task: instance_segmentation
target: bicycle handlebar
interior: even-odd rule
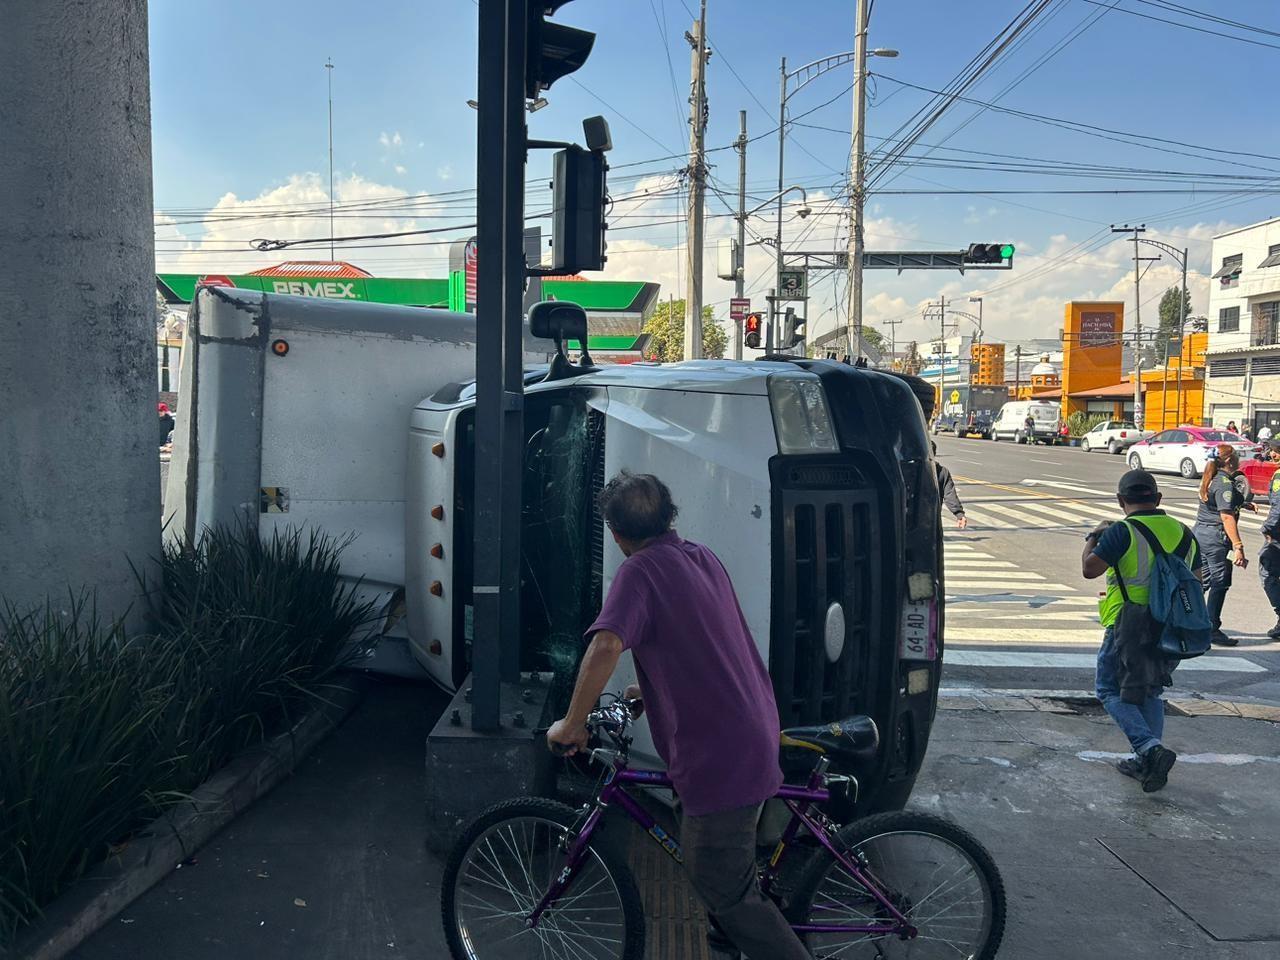
[[[613,701],[591,711],[585,723],[589,734],[597,735],[601,733],[608,734],[620,748],[623,744],[626,732],[644,707],[641,698],[625,699],[617,695]],[[549,742],[550,749],[556,756],[564,756],[568,753],[562,745]]]

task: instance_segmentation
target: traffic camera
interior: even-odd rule
[[[744,320],[744,343],[746,347],[753,349],[759,349],[761,343],[762,325],[762,319],[760,313],[750,313]]]

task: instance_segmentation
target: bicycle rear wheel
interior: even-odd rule
[[[835,836],[836,846],[864,871],[918,932],[906,941],[893,934],[809,932],[805,941],[816,958],[837,957],[846,960],[900,958],[962,960],[989,960],[996,955],[1005,925],[1005,894],[1001,877],[990,855],[972,835],[942,818],[908,811],[875,815],[849,824]],[[892,916],[826,848],[821,848],[796,886],[788,916],[791,923],[861,926],[888,923]]]
[[[562,841],[580,820],[578,811],[549,799],[525,798],[498,803],[475,820],[453,849],[444,873],[441,905],[446,938],[454,960],[642,960],[645,925],[640,897],[630,871],[605,848],[593,845],[569,889],[543,914],[537,927],[530,929],[526,920],[566,863]]]

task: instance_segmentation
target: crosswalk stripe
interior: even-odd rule
[[[1026,600],[1002,600],[985,599],[1009,595],[992,593],[980,595],[981,599],[968,595],[947,594],[946,598],[948,615],[961,609],[1006,610],[1018,609],[1019,604],[1027,604]],[[1032,616],[1055,607],[1066,606],[1096,606],[1097,599],[1078,595],[1067,595],[1053,598],[1043,606],[1030,608],[1027,614]],[[947,587],[954,586],[953,581],[948,580]],[[1035,584],[1039,587],[1045,584]]]
[[[1059,628],[1055,629],[1023,628],[950,627],[945,628],[944,636],[946,641],[976,641],[994,644],[1009,643],[1030,644],[1053,643],[1068,643],[1100,646],[1102,635],[1100,627]]]
[[[1013,562],[992,560],[984,558],[956,558],[945,558],[945,562],[948,569],[955,569],[960,568],[966,571],[972,569],[1017,569],[1018,565]]]
[[[987,505],[984,504],[981,510],[976,511],[970,508],[966,508],[971,527],[975,524],[980,527],[988,527],[996,529],[1014,529],[1015,525],[1000,519],[987,512]]]
[[[1097,624],[1099,620],[1097,611],[1089,609],[1058,609],[1042,608],[1029,612],[1002,612],[995,608],[1000,605],[974,606],[950,605],[945,613],[949,619],[972,620],[981,620],[982,622],[1025,621],[1030,617],[1034,617],[1036,623],[1052,622],[1091,623]]]
[[[1026,571],[985,570],[971,568],[958,571],[958,576],[971,580],[983,580],[995,582],[1024,581],[1032,581],[1043,582],[1046,578],[1040,574]]]
[[[946,577],[945,585],[948,589],[959,587],[978,587],[990,589],[999,582],[986,579],[966,579],[963,572],[959,578]],[[1035,581],[1033,582],[1020,582],[1016,585],[1021,589],[1041,591],[1045,593],[1067,593],[1073,589],[1063,584]],[[1004,594],[1010,591],[999,591]]]
[[[1096,669],[1096,656],[1092,654],[1031,652],[987,650],[944,650],[944,662],[956,666],[1013,667],[1047,667],[1092,670]],[[1259,673],[1266,672],[1264,667],[1243,657],[1235,657],[1207,655],[1183,661],[1178,667],[1178,671]]]
[[[1023,510],[1005,505],[989,504],[983,504],[982,508],[984,512],[992,511],[999,515],[1010,518],[1015,522],[1012,526],[1024,528],[1042,527],[1056,525],[1043,518],[1027,513]]]

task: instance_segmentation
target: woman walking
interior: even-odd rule
[[[1245,497],[1236,486],[1235,477],[1240,472],[1238,454],[1230,444],[1220,444],[1206,466],[1199,489],[1200,502],[1193,531],[1203,557],[1208,610],[1213,624],[1212,643],[1223,646],[1236,646],[1239,640],[1223,633],[1221,616],[1227,593],[1232,583],[1233,565],[1245,569],[1248,564],[1238,526],[1240,508],[1256,510],[1255,504],[1245,502]]]

